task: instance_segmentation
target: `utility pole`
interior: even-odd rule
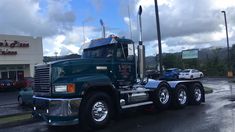
[[[83,27],[83,42],[85,45],[85,28],[84,30],[85,27],[84,26],[85,22],[82,23]]]
[[[227,56],[228,70],[228,77],[229,75],[230,70],[231,72],[230,58],[229,45],[228,31],[227,25],[226,12],[224,11],[220,11],[224,14],[224,18],[226,31],[227,47]]]
[[[130,37],[132,40],[132,31],[131,20],[130,11],[129,0],[128,3],[128,11],[129,23]]]
[[[58,52],[54,52],[55,56],[55,60],[57,60],[57,58]]]
[[[162,53],[161,38],[160,24],[159,15],[158,8],[158,4],[157,0],[153,0],[155,1],[155,7],[156,21],[157,28],[158,42],[159,56],[159,60],[158,58],[159,62],[160,70],[160,75],[164,74],[163,73],[162,60]]]

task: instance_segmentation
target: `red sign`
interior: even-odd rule
[[[5,40],[1,42],[0,40],[0,47],[8,47],[13,48],[17,47],[24,48],[29,47],[29,43],[27,42],[21,42],[14,40],[16,41],[9,41]]]
[[[17,55],[17,51],[7,51],[9,50],[4,51],[0,50],[0,55]]]

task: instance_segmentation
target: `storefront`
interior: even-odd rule
[[[34,65],[38,64],[43,62],[43,57],[42,38],[40,37],[20,36],[10,35],[0,35],[0,79],[4,79],[19,80],[23,79],[25,77],[33,77],[34,75]]]

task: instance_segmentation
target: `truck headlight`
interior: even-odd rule
[[[60,93],[75,93],[75,84],[69,84],[65,85],[55,85],[54,91]]]

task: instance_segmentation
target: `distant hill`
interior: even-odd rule
[[[198,61],[202,63],[206,63],[207,62],[213,58],[217,57],[219,61],[225,61],[227,57],[227,49],[225,46],[224,48],[218,47],[212,47],[210,48],[200,49],[199,52],[199,56]],[[156,69],[156,67],[158,63],[158,55],[156,56],[147,56],[146,59],[146,68],[151,69]],[[162,54],[163,60],[168,54],[168,56],[171,55],[175,56],[177,59],[177,61],[182,61],[181,56],[181,52],[177,52],[175,53],[164,53]]]
[[[199,52],[199,58],[197,59],[186,60],[182,60],[181,56],[181,52],[173,53],[164,53],[162,54],[163,64],[166,68],[174,67],[183,68],[196,68],[203,71],[204,72],[208,74],[206,75],[225,75],[227,66],[227,49],[225,46],[224,48],[218,47],[212,47],[210,48],[200,49]],[[81,55],[75,54],[70,54],[70,55],[54,57],[56,56],[45,56],[43,60],[44,62],[48,62],[57,60],[68,59],[77,58],[81,58]],[[146,64],[146,69],[157,69],[158,59],[158,55],[156,56],[148,56],[145,58]],[[235,69],[235,45],[233,45],[231,49],[231,58],[232,56],[231,64],[232,62],[234,68],[232,69]]]

